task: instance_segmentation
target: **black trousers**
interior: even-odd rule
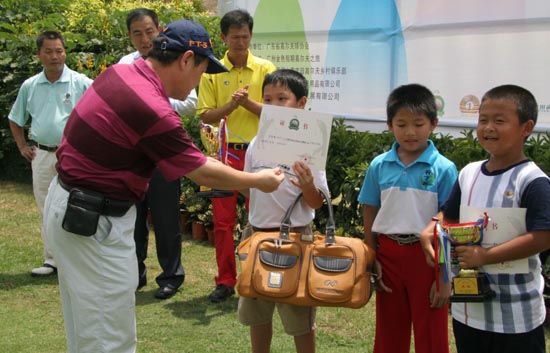
[[[545,353],[545,337],[543,325],[540,326],[529,332],[516,334],[505,334],[479,330],[465,325],[453,318],[453,330],[458,353]]]
[[[174,288],[179,288],[184,281],[185,273],[181,261],[181,246],[182,236],[181,232],[179,204],[181,188],[179,179],[171,182],[167,181],[156,168],[151,178],[149,187],[145,199],[136,205],[137,211],[134,237],[136,245],[136,253],[138,261],[139,278],[145,280],[147,271],[144,262],[147,257],[149,230],[147,226],[147,215],[150,210],[155,235],[157,255],[156,256],[163,272],[155,279],[160,288],[169,285]]]

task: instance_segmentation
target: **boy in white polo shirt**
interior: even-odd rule
[[[291,217],[291,222],[294,231],[311,234],[311,223],[315,216],[315,209],[321,207],[323,203],[323,197],[320,193],[318,188],[322,189],[328,196],[328,189],[325,170],[313,172],[303,162],[295,162],[291,168],[287,166],[280,166],[282,170],[288,171],[285,179],[276,191],[269,193],[265,193],[257,189],[249,189],[242,192],[250,197],[249,210],[249,220],[250,226],[245,228],[243,235],[244,239],[250,236],[253,231],[266,231],[279,229],[284,214],[296,198],[298,194],[302,193],[303,197],[293,210]],[[313,353],[315,349],[315,307],[303,307],[266,301],[264,300],[239,297],[238,316],[241,323],[250,327],[251,344],[253,353],[269,353],[272,335],[272,317],[276,306],[286,333],[294,337],[296,352],[301,353]],[[266,76],[263,85],[263,104],[267,104],[304,109],[308,94],[308,87],[307,80],[299,73],[293,70],[281,69]],[[272,163],[263,162],[254,157],[253,148],[255,137],[251,142],[246,154],[244,170],[250,172],[257,172],[265,168],[278,167]]]

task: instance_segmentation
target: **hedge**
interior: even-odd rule
[[[181,18],[189,18],[203,24],[210,34],[218,57],[226,50],[219,36],[219,17],[213,16],[203,10],[199,1],[127,0],[90,0],[83,2],[68,0],[37,1],[33,0],[3,0],[0,5],[0,116],[7,117],[21,84],[24,80],[40,71],[40,64],[36,57],[35,38],[43,30],[57,29],[66,37],[68,66],[93,78],[108,66],[117,62],[119,58],[133,50],[125,26],[125,17],[130,8],[147,7],[156,10],[162,24]],[[377,155],[389,149],[394,139],[390,132],[374,133],[357,131],[340,119],[336,119],[333,124],[327,164],[327,177],[335,205],[336,224],[340,227],[339,232],[355,236],[362,236],[362,219],[361,210],[356,200],[368,163]],[[486,158],[486,154],[476,140],[472,130],[464,130],[461,137],[455,138],[448,135],[434,134],[432,138],[439,151],[454,162],[459,169],[469,162]],[[0,120],[0,179],[30,181],[30,167],[19,154],[9,131],[9,121],[5,118]],[[548,132],[531,138],[525,144],[526,154],[540,166],[546,173],[550,173],[550,136]],[[198,120],[194,117],[184,117],[183,122],[198,146]],[[318,221],[318,227],[323,227],[326,217],[322,215]]]

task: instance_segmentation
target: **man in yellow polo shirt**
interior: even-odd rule
[[[223,16],[220,23],[221,31],[221,38],[229,48],[221,61],[228,68],[229,72],[216,75],[204,74],[200,82],[197,112],[205,124],[216,124],[225,117],[228,134],[228,154],[226,163],[235,169],[243,170],[245,153],[249,143],[257,132],[262,104],[262,85],[266,75],[276,70],[275,66],[269,61],[253,56],[249,49],[250,42],[252,37],[253,20],[249,13],[243,10],[233,10]],[[215,278],[216,287],[209,297],[212,302],[222,302],[235,293],[234,288],[236,281],[236,268],[234,248],[233,231],[237,216],[236,211],[237,191],[231,197],[212,198],[216,255],[218,274]]]

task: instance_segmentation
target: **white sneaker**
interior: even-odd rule
[[[56,274],[57,270],[56,268],[48,264],[44,264],[43,266],[36,268],[32,269],[31,274],[31,276],[35,277],[39,277],[48,276]]]

